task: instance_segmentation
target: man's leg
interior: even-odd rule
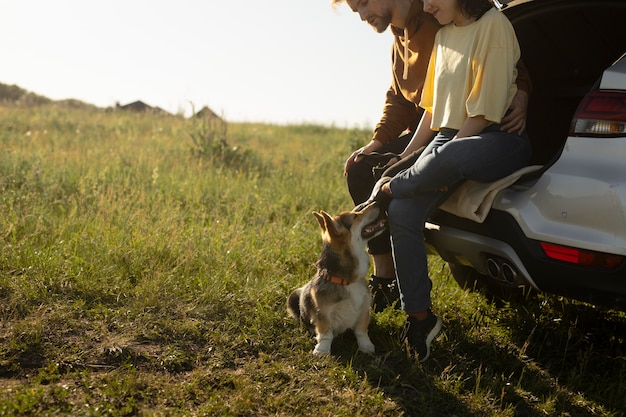
[[[392,253],[388,252],[383,254],[378,254],[372,255],[374,268],[373,270],[373,274],[378,277],[395,277],[395,270]]]
[[[393,259],[391,252],[390,235],[386,232],[368,242],[368,249],[373,261],[373,274],[370,281],[370,287],[373,297],[373,307],[375,312],[383,311],[388,305],[396,304],[399,308],[399,293],[396,281]],[[380,164],[386,164],[390,158],[363,158],[358,162],[352,165],[347,174],[347,185],[355,206],[365,201],[370,197],[373,187],[378,179],[374,175],[373,168]],[[376,151],[380,153],[401,153],[406,147],[411,138],[412,134],[407,134],[385,145]]]

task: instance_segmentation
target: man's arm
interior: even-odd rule
[[[368,144],[352,153],[345,162],[344,169],[344,175],[347,175],[348,170],[352,165],[360,160],[360,155],[373,153],[382,146],[397,137],[408,128],[412,127],[419,121],[420,113],[415,104],[408,101],[398,91],[397,86],[391,86],[387,92],[383,114],[375,129],[372,139]]]
[[[523,133],[526,127],[527,110],[529,97],[532,91],[532,83],[530,79],[529,73],[523,61],[520,59],[517,64],[517,77],[516,82],[518,90],[509,108],[510,112],[501,120],[501,130],[511,133],[517,132],[519,134]]]
[[[501,130],[510,133],[518,132],[518,134],[522,134],[526,127],[526,122],[528,102],[528,94],[524,91],[518,89],[517,95],[515,95],[509,108],[510,112],[501,120]]]
[[[382,116],[374,131],[373,139],[378,139],[381,143],[386,143],[396,138],[408,128],[416,125],[420,118],[420,111],[416,104],[407,100],[399,90],[399,86],[391,86],[387,92]]]

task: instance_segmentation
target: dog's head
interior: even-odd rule
[[[323,211],[313,213],[317,220],[322,230],[322,237],[324,241],[330,243],[349,242],[353,243],[362,242],[363,244],[369,240],[381,234],[387,228],[387,223],[384,211],[374,202],[364,207],[359,206],[351,211],[345,211],[333,216]]]
[[[323,211],[313,213],[321,228],[322,239],[324,243],[321,255],[317,263],[320,274],[331,274],[353,282],[365,276],[369,266],[369,261],[365,246],[367,241],[382,233],[386,227],[386,220],[384,211],[379,208],[376,203],[372,204],[358,210],[348,211],[332,216]]]

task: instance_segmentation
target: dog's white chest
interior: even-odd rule
[[[348,291],[352,305],[354,306],[355,310],[360,311],[363,303],[365,302],[369,296],[367,286],[360,282],[358,282],[348,286]]]
[[[348,297],[336,304],[333,310],[331,322],[335,332],[339,333],[344,331],[349,328],[353,328],[363,314],[363,310],[369,311],[370,305],[369,306],[370,295],[365,282],[357,282],[345,287],[348,293]]]

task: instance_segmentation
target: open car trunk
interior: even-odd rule
[[[603,70],[618,59],[624,52],[626,41],[626,0],[544,0],[524,1],[518,0],[510,3],[504,11],[514,25],[520,44],[523,60],[530,74],[533,88],[528,107],[527,128],[533,147],[533,156],[531,164],[550,164],[560,152],[568,135],[570,123],[580,101],[602,74]]]

